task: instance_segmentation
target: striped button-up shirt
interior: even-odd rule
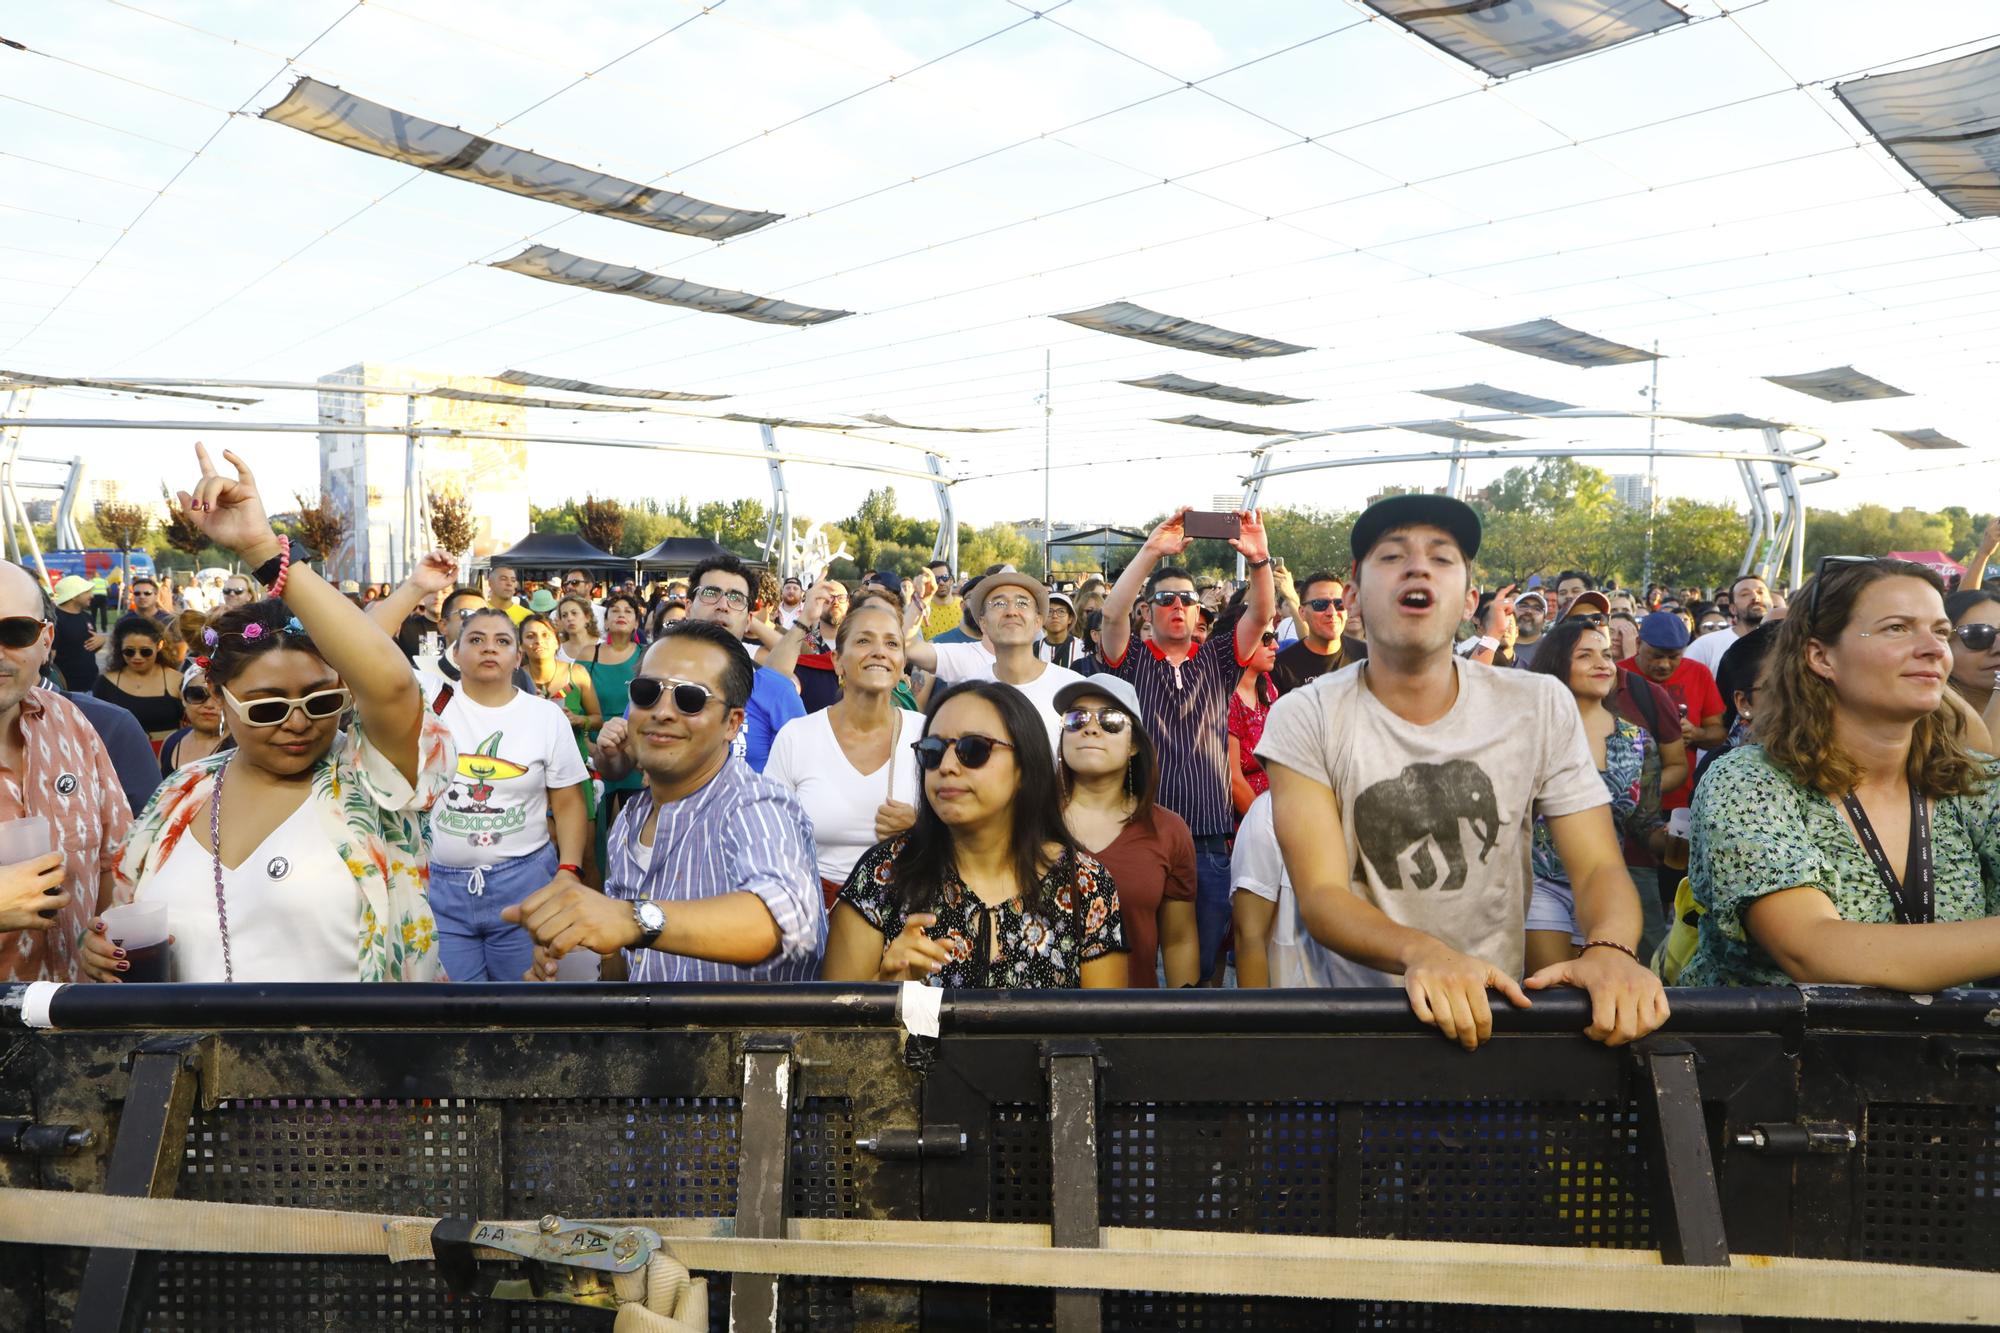
[[[1123,660],[1105,663],[1104,671],[1129,681],[1137,692],[1145,727],[1157,750],[1159,767],[1157,803],[1182,817],[1195,837],[1228,836],[1235,825],[1228,770],[1227,705],[1243,669],[1235,660],[1233,636],[1213,636],[1176,666],[1150,640],[1140,641],[1135,634],[1128,642]]]
[[[728,981],[772,982],[818,980],[826,933],[824,900],[817,872],[810,820],[795,797],[783,786],[751,770],[741,759],[730,757],[706,787],[681,800],[660,806],[651,849],[641,846],[638,835],[657,806],[648,788],[642,788],[627,804],[609,834],[605,891],[612,897],[660,902],[671,921],[675,904],[742,892],[755,894],[767,906],[782,935],[776,954],[749,968],[669,954],[656,949],[626,951],[631,980],[659,982]]]

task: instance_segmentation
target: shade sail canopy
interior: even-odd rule
[[[1716,429],[1734,430],[1741,429],[1787,429],[1786,424],[1737,413],[1728,413],[1703,416],[1674,416],[1670,419]]]
[[[1687,13],[1663,0],[1461,0],[1455,4],[1433,0],[1363,0],[1369,6],[1430,43],[1496,79],[1612,46],[1688,21]]]
[[[632,560],[641,570],[661,570],[690,569],[711,557],[732,555],[727,549],[710,539],[694,537],[669,537]]]
[[[1909,431],[1885,430],[1879,431],[1909,450],[1964,449],[1968,446],[1933,429],[1926,428]]]
[[[1474,443],[1500,443],[1517,441],[1525,438],[1517,435],[1486,431],[1457,422],[1447,421],[1404,423],[1399,428],[1411,432]]]
[[[787,428],[833,431],[850,431],[857,428],[851,423],[840,423],[781,417],[734,413],[729,413],[716,418],[723,421]]]
[[[470,390],[446,386],[431,390],[425,396],[443,399],[492,403],[526,407],[562,410],[629,413],[646,411],[644,407],[637,405],[596,403],[587,401],[569,401],[537,397]]]
[[[1161,423],[1262,436],[1285,436],[1297,434],[1297,431],[1270,427],[1215,418],[1196,413],[1173,418],[1157,418]]]
[[[1464,331],[1463,336],[1516,352],[1584,368],[1631,364],[1660,359],[1657,354],[1581,332],[1549,319],[1540,319],[1498,328]]]
[[[135,384],[112,379],[89,377],[54,377],[0,369],[0,388],[31,387],[63,388],[68,387],[89,388],[138,395],[171,397],[228,404],[247,405],[262,402],[257,398],[229,396]]]
[[[1848,366],[1840,366],[1803,374],[1765,377],[1771,383],[1830,402],[1852,402],[1911,396],[1908,392],[1897,388]]]
[[[261,117],[327,141],[454,178],[573,209],[676,233],[719,240],[753,231],[778,219],[782,214],[731,208],[633,182],[492,141],[365,99],[310,77],[301,77],[282,101],[263,112]]]
[[[1127,302],[1112,302],[1094,308],[1055,315],[1056,319],[1082,327],[1182,350],[1243,359],[1287,355],[1312,350],[1304,346],[1252,335],[1158,312]]]
[[[983,433],[1003,433],[1016,428],[1009,427],[952,427],[907,423],[879,413],[856,414],[856,419],[885,427],[933,432],[978,434]]]
[[[1198,380],[1174,374],[1162,374],[1142,379],[1119,381],[1127,386],[1154,389],[1183,395],[1247,405],[1291,405],[1312,400]]]
[[[733,316],[762,323],[793,325],[817,324],[846,317],[854,312],[805,306],[793,302],[689,282],[642,270],[576,256],[550,246],[531,246],[514,258],[489,265],[546,281],[647,300],[676,307]]]
[[[541,375],[509,368],[493,378],[505,383],[578,393],[633,397],[664,401],[716,401],[732,396],[725,394],[708,394],[609,386],[585,381]]]
[[[506,566],[530,570],[561,570],[574,567],[590,569],[628,569],[632,562],[603,551],[575,533],[538,533],[530,534],[508,550],[493,555],[488,563],[490,567]]]
[[[1919,68],[1863,78],[1835,85],[1835,94],[1897,160],[1949,207],[1967,219],[2000,215],[2000,46]]]
[[[1420,391],[1423,395],[1496,411],[1537,415],[1572,410],[1575,405],[1559,401],[1500,389],[1482,382],[1453,388]]]

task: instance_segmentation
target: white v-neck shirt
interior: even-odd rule
[[[860,856],[875,845],[874,824],[877,809],[890,795],[892,767],[895,801],[916,805],[919,779],[913,744],[923,736],[924,716],[907,710],[895,710],[900,734],[892,746],[889,762],[868,775],[858,772],[835,737],[827,710],[788,722],[774,740],[764,774],[793,792],[811,820],[818,874],[824,880],[844,884]]]
[[[327,837],[310,796],[237,867],[223,869],[234,978],[237,982],[359,982],[358,931],[363,900],[352,874]],[[138,902],[168,904],[168,933],[173,936],[172,979],[179,982],[223,982],[225,967],[211,853],[191,833],[183,835],[166,861],[139,887]]]

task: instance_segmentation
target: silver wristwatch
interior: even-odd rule
[[[665,927],[665,915],[658,903],[648,900],[641,900],[633,903],[633,917],[640,930],[640,936],[633,948],[650,949]]]

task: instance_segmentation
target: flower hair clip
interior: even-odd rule
[[[219,644],[219,636],[214,628],[205,628],[202,633],[203,642],[211,649]]]
[[[289,636],[304,636],[306,631],[298,618],[294,616],[288,620],[281,632]]]
[[[193,664],[205,672],[210,668],[211,660],[207,655],[197,655],[191,659]]]
[[[257,623],[250,623],[242,632],[241,637],[248,641],[260,640],[264,633],[264,627]]]

